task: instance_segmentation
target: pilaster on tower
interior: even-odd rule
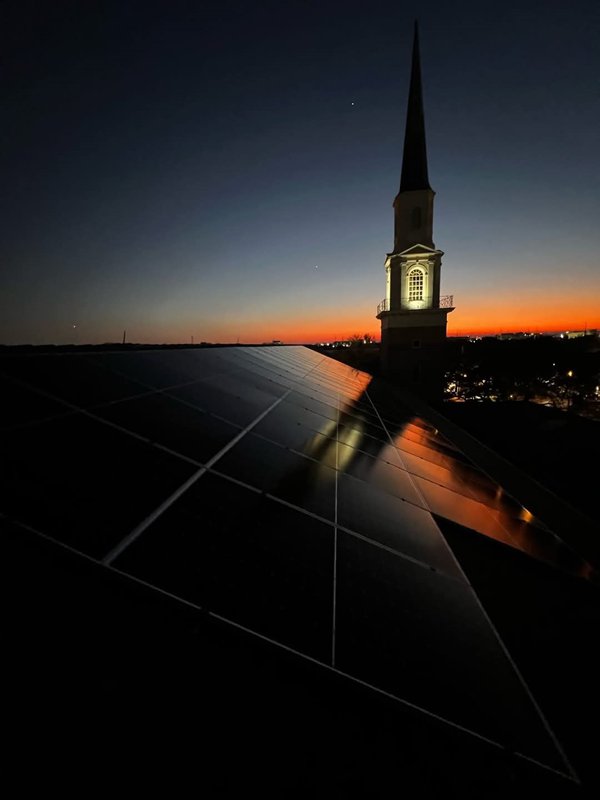
[[[377,318],[381,320],[381,356],[383,372],[403,385],[428,397],[441,396],[443,375],[442,357],[446,336],[447,314],[453,310],[451,298],[440,298],[441,260],[444,252],[435,248],[433,240],[433,226],[434,192],[429,183],[420,61],[418,27],[415,22],[400,188],[394,200],[394,249],[386,258],[386,296],[378,308]]]

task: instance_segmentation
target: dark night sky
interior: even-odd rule
[[[443,250],[442,293],[453,293],[457,309],[449,318],[449,332],[600,327],[600,3],[596,2],[341,2],[63,2],[4,2],[0,17],[3,85],[1,270],[0,343],[118,342],[125,327],[130,341],[148,342],[265,340],[306,341],[379,330],[374,309],[384,293],[384,256],[393,244],[392,201],[399,183],[413,18],[419,16],[430,178],[436,193],[435,244]]]

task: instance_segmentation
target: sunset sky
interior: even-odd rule
[[[413,19],[419,17],[430,180],[436,194],[434,241],[444,251],[441,294],[453,294],[456,309],[449,317],[449,334],[600,328],[600,3],[589,0],[526,2],[312,2],[308,0],[177,2],[21,2],[3,2],[0,19],[4,101],[0,156],[3,179],[0,266],[0,343],[95,343],[122,340],[150,343],[264,341],[313,342],[367,332],[380,338],[375,308],[384,295],[384,260],[393,240],[393,199],[399,187]]]

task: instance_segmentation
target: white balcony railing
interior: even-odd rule
[[[440,297],[439,304],[438,308],[453,308],[453,295],[446,295]],[[377,309],[377,317],[382,313],[390,310],[389,306],[389,302],[386,297],[378,304]]]

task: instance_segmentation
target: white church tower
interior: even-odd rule
[[[386,296],[377,309],[377,317],[381,322],[381,362],[383,374],[410,390],[432,398],[441,397],[443,382],[443,354],[446,337],[447,314],[453,310],[452,297],[440,297],[440,280],[442,251],[436,248],[433,239],[433,210],[435,193],[429,185],[419,52],[418,29],[415,21],[413,50],[400,189],[393,203],[395,225],[393,251],[386,257]]]

